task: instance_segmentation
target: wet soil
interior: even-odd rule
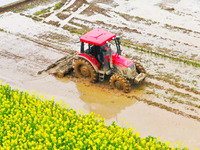
[[[200,4],[198,0],[187,1],[185,0],[158,0],[151,2],[147,1],[123,1],[119,0],[105,1],[98,1],[86,0],[88,1],[69,0],[60,8],[56,9],[56,4],[61,1],[51,0],[46,0],[42,1],[35,0],[0,13],[0,43],[1,47],[0,52],[0,77],[4,82],[23,90],[31,90],[36,89],[36,92],[43,94],[48,93],[47,98],[55,96],[57,101],[61,100],[75,109],[82,110],[86,113],[93,112],[100,115],[105,118],[107,123],[111,123],[115,121],[122,126],[126,127],[125,120],[135,127],[142,136],[150,136],[160,137],[166,141],[177,142],[180,140],[192,149],[200,148],[200,137],[198,133],[200,129],[200,56],[199,50],[200,30]],[[103,28],[121,36],[122,42],[123,55],[129,57],[132,61],[141,63],[146,70],[148,76],[144,84],[136,86],[132,86],[131,92],[127,94],[111,89],[108,82],[92,84],[82,81],[70,75],[62,79],[50,75],[44,72],[40,75],[36,74],[40,71],[45,69],[57,60],[67,55],[72,54],[80,49],[79,37],[84,33],[94,28]]]

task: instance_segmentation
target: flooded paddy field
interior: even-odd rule
[[[126,126],[125,121],[129,122],[129,125],[133,125],[142,136],[150,136],[160,137],[165,141],[178,142],[179,140],[192,149],[200,148],[200,136],[198,132],[200,129],[200,9],[200,1],[196,0],[187,1],[185,0],[157,0],[150,2],[146,0],[141,1],[137,0],[132,1],[120,0],[99,1],[93,0],[66,0],[62,2],[54,0],[49,0],[39,1],[35,0],[23,4],[19,6],[0,13],[0,79],[9,84],[24,90],[36,91],[41,94],[47,94],[61,100],[75,109],[82,110],[86,113],[93,112],[102,116],[109,123],[115,121],[122,126]],[[71,54],[80,49],[79,37],[88,31],[95,28],[102,28],[121,36],[123,54],[132,60],[141,63],[146,70],[148,76],[143,84],[136,86],[133,85],[130,93],[126,94],[111,89],[107,82],[103,83],[90,84],[81,81],[72,75],[67,75],[64,79],[57,78],[45,73],[38,75],[37,72],[44,69],[57,60],[68,54]]]

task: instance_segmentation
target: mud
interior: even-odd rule
[[[152,2],[135,0],[136,1],[125,1],[117,0],[103,1],[89,0],[85,1],[69,0],[60,8],[55,11],[55,5],[61,1],[51,0],[45,0],[41,1],[35,0],[22,4],[15,8],[11,8],[0,14],[0,43],[1,47],[0,52],[0,78],[6,83],[24,90],[36,91],[41,94],[49,93],[45,96],[50,99],[54,95],[57,101],[61,100],[75,109],[82,110],[86,113],[93,112],[100,115],[105,118],[107,123],[109,124],[115,121],[122,126],[126,127],[125,120],[135,127],[142,136],[151,136],[160,137],[165,141],[178,142],[179,140],[183,142],[192,149],[200,148],[200,137],[197,131],[200,130],[200,67],[199,43],[200,37],[200,10],[199,12],[200,2],[197,0],[188,1],[184,0],[157,0]],[[40,75],[36,74],[40,71],[45,69],[50,65],[66,55],[71,55],[80,50],[79,37],[86,32],[94,28],[103,28],[121,36],[122,40],[122,44],[123,54],[135,62],[141,63],[147,71],[148,76],[145,83],[137,86],[133,85],[130,93],[125,95],[124,93],[112,90],[107,82],[92,84],[86,83],[70,75],[62,79],[53,77],[44,72]]]

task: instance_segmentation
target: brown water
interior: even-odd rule
[[[77,88],[80,93],[80,97],[87,105],[86,104],[86,109],[89,109],[90,112],[93,112],[97,114],[100,114],[102,118],[106,118],[108,119],[112,118],[116,116],[123,110],[127,107],[133,105],[136,101],[135,99],[131,99],[109,90],[106,90],[106,86],[104,90],[101,89],[101,87],[97,87],[94,85],[89,86],[82,83],[77,83]]]

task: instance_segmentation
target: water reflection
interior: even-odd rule
[[[89,109],[90,112],[93,112],[100,115],[103,118],[109,119],[117,116],[117,114],[119,114],[121,110],[125,109],[125,108],[135,104],[136,100],[134,98],[130,98],[131,96],[131,94],[138,94],[142,93],[142,90],[139,90],[139,92],[135,92],[133,89],[132,92],[127,94],[127,96],[124,95],[124,93],[113,90],[108,89],[108,86],[106,89],[106,86],[104,87],[103,88],[95,85],[82,83],[77,83],[77,88],[80,94],[80,98],[86,103],[84,107],[85,109]]]

